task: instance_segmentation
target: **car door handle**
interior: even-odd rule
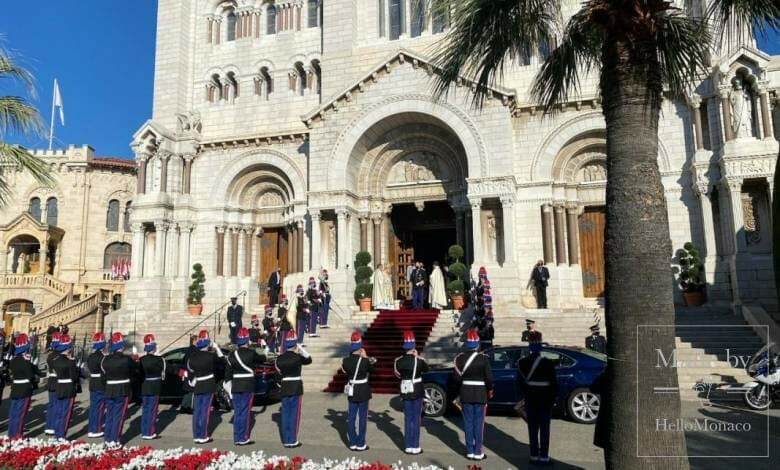
[[[574,374],[562,374],[558,375],[558,377],[562,377],[565,378],[570,377],[574,377]]]

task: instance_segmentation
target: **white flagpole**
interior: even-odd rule
[[[52,151],[53,140],[54,122],[55,110],[56,94],[57,86],[56,77],[54,80],[54,84],[52,96],[51,117],[50,123],[49,144],[48,149]]]

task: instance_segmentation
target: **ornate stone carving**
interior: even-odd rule
[[[490,180],[468,181],[468,193],[469,197],[476,196],[482,197],[489,196],[497,197],[504,196],[514,195],[515,191],[515,183],[510,179],[502,179],[498,180]]]
[[[607,177],[607,171],[605,161],[590,161],[578,169],[576,179],[577,182],[589,182],[606,181]]]
[[[744,227],[746,243],[748,246],[757,245],[761,242],[761,229],[759,213],[757,209],[758,205],[756,199],[761,195],[758,193],[754,193],[742,193],[741,197],[743,214]]]
[[[202,128],[201,116],[198,110],[191,110],[184,113],[176,113],[177,121],[177,128],[176,133],[180,135],[187,133],[200,133]]]
[[[722,163],[725,168],[725,176],[770,176],[774,174],[775,157],[764,157],[760,158],[751,158],[735,160],[727,160]]]
[[[741,77],[736,77],[733,81],[733,88],[729,94],[729,101],[732,107],[731,120],[731,126],[736,138],[741,138],[754,137],[753,124],[754,108],[755,102],[752,94],[749,89],[744,89]]]
[[[278,193],[274,191],[267,191],[259,196],[258,202],[261,208],[268,207],[276,207],[284,205],[284,200],[282,196]]]
[[[389,172],[388,180],[388,184],[411,183],[446,180],[447,178],[445,166],[439,164],[438,158],[435,154],[425,151],[420,151],[408,155],[394,165]]]

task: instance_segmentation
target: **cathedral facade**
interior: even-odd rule
[[[432,99],[432,84],[438,69],[430,62],[431,50],[450,28],[447,14],[427,15],[422,2],[407,0],[159,0],[153,115],[133,136],[138,178],[131,219],[132,271],[125,291],[128,305],[141,317],[185,311],[191,265],[202,263],[206,276],[206,312],[239,293],[251,312],[266,301],[264,282],[277,266],[285,276],[286,292],[327,268],[339,313],[348,315],[353,299],[355,253],[365,250],[390,269],[398,297],[406,295],[406,266],[415,259],[444,262],[448,245],[462,244],[473,270],[485,265],[491,277],[497,309],[534,305],[528,285],[532,266],[541,258],[552,272],[548,294],[550,308],[596,307],[604,284],[605,127],[594,75],[585,80],[582,91],[554,116],[544,115],[528,94],[533,77],[552,46],[546,43],[512,60],[502,80],[479,111],[470,104],[474,83],[466,76],[441,100]],[[778,151],[780,57],[765,54],[748,38],[714,51],[712,71],[684,101],[666,100],[662,112],[658,161],[666,192],[672,244],[676,250],[691,240],[704,254],[709,303],[727,305],[759,303],[776,312],[771,264],[770,211],[772,176]],[[676,289],[673,256],[670,252],[670,288]],[[563,13],[572,15],[579,3],[572,0]]]

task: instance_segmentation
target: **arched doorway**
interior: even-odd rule
[[[35,310],[33,302],[26,299],[13,299],[6,301],[3,305],[3,328],[7,338],[13,331],[13,318],[19,314],[34,314]]]
[[[40,243],[36,238],[31,235],[20,235],[13,238],[9,243],[11,261],[10,272],[17,274],[39,273],[40,253]]]
[[[131,255],[132,249],[130,244],[121,242],[115,242],[106,246],[104,253],[104,271],[110,273],[111,279],[116,280],[122,279],[123,280],[129,279]]]

